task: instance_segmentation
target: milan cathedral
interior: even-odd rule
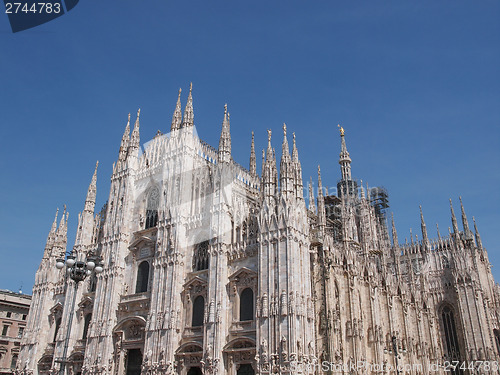
[[[421,233],[400,244],[392,217],[391,229],[387,223],[388,193],[382,188],[369,188],[351,176],[351,162],[344,129],[340,127],[340,178],[334,196],[323,189],[319,167],[315,190],[311,181],[305,190],[295,134],[291,138],[283,124],[281,159],[278,164],[269,129],[267,149],[262,151],[262,169],[259,177],[253,132],[248,169],[234,162],[231,151],[230,116],[225,106],[218,149],[199,139],[194,128],[192,86],[182,113],[180,89],[168,134],[159,133],[141,149],[139,111],[131,132],[130,114],[113,168],[109,197],[103,209],[96,213],[97,165],[90,184],[83,210],[79,215],[75,244],[69,253],[81,260],[93,255],[102,259],[103,271],[77,283],[55,264],[67,252],[67,210],[53,220],[35,281],[31,307],[15,373],[24,375],[67,374],[75,375],[206,374],[448,374],[453,360],[467,367],[451,368],[453,374],[489,373],[470,366],[479,361],[491,363],[491,373],[498,373],[500,341],[500,287],[494,283],[487,254],[474,220],[472,230],[461,200],[461,227],[451,204],[451,228],[447,234],[431,240],[420,207]]]

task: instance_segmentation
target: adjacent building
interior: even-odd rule
[[[257,174],[257,157],[252,133],[248,169],[233,161],[229,114],[225,106],[218,149],[206,144],[195,133],[192,89],[182,114],[180,90],[168,135],[160,132],[140,149],[140,112],[131,131],[130,114],[113,168],[107,204],[96,214],[97,166],[92,178],[82,212],[78,216],[77,234],[72,252],[81,258],[91,254],[101,256],[105,265],[103,273],[86,279],[74,294],[73,281],[55,267],[56,259],[65,255],[67,242],[67,211],[53,222],[35,280],[33,299],[17,367],[18,374],[54,374],[65,359],[68,374],[178,374],[182,375],[213,374],[243,375],[260,374],[395,374],[394,365],[406,366],[397,374],[445,374],[447,362],[458,361],[468,366],[453,373],[478,373],[469,366],[475,361],[488,361],[493,368],[499,359],[500,291],[492,276],[488,256],[475,223],[472,227],[461,200],[458,220],[451,205],[451,232],[430,238],[421,208],[421,233],[400,244],[394,224],[387,226],[388,194],[383,188],[370,188],[352,177],[345,132],[340,128],[340,159],[324,161],[326,165],[340,164],[340,177],[335,195],[324,190],[319,166],[316,184],[309,183],[305,194],[296,135],[290,136],[285,124],[279,142],[283,151],[278,162],[270,129],[267,135],[267,147],[262,152],[261,174]]]
[[[0,290],[0,327],[1,331],[0,340],[0,374],[13,374],[16,368],[20,351],[21,339],[24,333],[26,326],[28,313],[30,308],[31,296],[20,293],[16,293],[6,290]]]

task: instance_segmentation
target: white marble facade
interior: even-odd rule
[[[337,195],[328,195],[322,187],[319,167],[317,190],[309,186],[309,208],[305,203],[301,168],[294,134],[290,137],[283,126],[282,156],[278,167],[269,130],[267,150],[263,151],[261,177],[257,173],[253,133],[249,170],[234,162],[231,155],[230,117],[226,106],[218,150],[196,137],[192,96],[191,88],[183,115],[180,90],[169,134],[158,134],[141,149],[139,135],[139,112],[131,134],[129,118],[113,170],[108,202],[98,214],[94,213],[97,181],[95,171],[79,221],[74,250],[82,258],[91,251],[102,256],[105,272],[81,282],[74,297],[74,285],[55,266],[56,258],[66,251],[67,212],[54,220],[36,276],[32,302],[18,363],[18,374],[53,374],[59,371],[58,358],[62,357],[70,313],[74,314],[67,353],[67,374],[185,374],[390,374],[395,363],[394,345],[399,353],[400,374],[445,374],[445,361],[497,361],[499,357],[499,289],[493,279],[488,258],[475,225],[472,232],[462,205],[462,229],[458,225],[452,208],[452,229],[448,235],[430,239],[421,213],[421,237],[400,246],[393,220],[391,243],[384,206],[376,189],[367,189],[351,177],[351,161],[341,128],[340,178]],[[473,369],[455,373],[479,373]],[[291,150],[286,137],[293,139]],[[71,313],[73,297],[77,303]]]

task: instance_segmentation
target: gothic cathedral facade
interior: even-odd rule
[[[269,130],[267,148],[262,154],[262,173],[258,176],[253,134],[249,170],[236,163],[231,156],[230,116],[225,107],[218,150],[199,139],[195,131],[192,92],[191,88],[183,115],[180,90],[169,134],[159,133],[140,150],[139,112],[131,133],[129,117],[112,174],[109,198],[102,210],[95,214],[97,165],[90,184],[83,211],[79,215],[73,254],[82,259],[91,254],[101,256],[105,269],[75,286],[64,270],[55,268],[56,260],[66,253],[68,215],[65,209],[59,224],[57,212],[36,277],[31,305],[16,372],[25,375],[58,373],[63,360],[66,373],[74,375],[207,374],[413,374],[448,373],[445,363],[457,361],[470,367],[456,368],[452,373],[481,373],[469,366],[472,361],[490,361],[492,368],[500,358],[500,289],[494,282],[487,255],[476,226],[472,230],[461,203],[461,230],[451,206],[452,230],[445,236],[430,240],[421,209],[421,237],[400,245],[392,218],[392,232],[386,222],[387,195],[383,189],[366,188],[351,177],[351,159],[346,146],[344,130],[340,129],[341,150],[339,159],[341,178],[334,196],[323,190],[319,166],[316,194],[311,182],[305,195],[295,135],[290,149],[285,125],[279,169]]]

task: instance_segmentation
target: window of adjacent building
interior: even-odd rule
[[[195,245],[195,247],[193,257],[193,270],[196,271],[204,270],[209,268],[209,256],[208,251],[209,245],[209,241],[205,241]]]
[[[198,327],[203,325],[204,317],[204,300],[203,296],[197,296],[194,301],[193,303],[192,320],[192,327]]]
[[[136,293],[140,293],[148,291],[149,272],[149,263],[146,261],[142,261],[144,262],[141,262],[138,268],[137,274],[136,289]]]
[[[23,335],[24,331],[24,327],[19,327],[18,330],[18,336],[20,339]]]
[[[8,325],[3,325],[2,334],[2,336],[7,336],[8,331],[9,327]]]
[[[7,312],[6,315],[7,318],[10,318],[12,316],[12,312]]]
[[[160,196],[158,188],[154,187],[150,192],[147,202],[146,213],[146,218],[145,229],[151,228],[156,226],[158,222],[158,216],[159,198]]]
[[[84,326],[82,338],[84,340],[88,339],[87,338],[89,327],[91,321],[92,315],[93,314],[89,313],[85,316],[84,325]]]
[[[18,356],[19,355],[15,354],[12,356],[10,368],[13,369],[17,368],[16,367]]]
[[[240,299],[240,321],[248,321],[254,319],[254,303],[253,290],[250,288],[246,288],[241,292]]]

